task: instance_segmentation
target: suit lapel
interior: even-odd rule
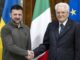
[[[66,32],[67,34],[67,32],[71,27],[71,21],[69,19],[68,22],[67,22],[63,32],[59,34],[59,38],[62,37]]]
[[[59,36],[59,30],[58,32],[59,24],[58,22],[55,26],[54,31],[54,35],[56,38],[57,40]]]

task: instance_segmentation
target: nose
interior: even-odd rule
[[[16,17],[19,18],[20,17],[17,13]]]
[[[17,16],[18,17],[19,17],[18,13]]]

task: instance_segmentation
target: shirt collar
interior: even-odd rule
[[[22,28],[23,26],[23,24],[21,23],[18,25],[17,25],[11,20],[10,24],[15,27],[18,28]]]
[[[63,23],[59,22],[59,25],[62,24],[65,26],[68,20],[67,18]]]

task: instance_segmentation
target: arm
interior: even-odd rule
[[[80,60],[80,25],[78,25],[76,26],[75,37],[75,60]]]
[[[25,50],[17,46],[12,39],[11,32],[7,27],[5,27],[2,29],[1,36],[2,36],[3,48],[5,48],[9,51],[15,54],[22,55],[23,56],[27,55],[27,50]]]
[[[26,31],[25,29],[27,35],[28,34],[27,36],[29,37],[26,37],[27,41],[27,45],[26,49],[31,50],[31,41],[30,34],[30,30],[26,25]]]

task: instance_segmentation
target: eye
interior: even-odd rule
[[[17,14],[20,16],[22,16],[22,14]]]
[[[62,12],[63,15],[65,12]]]
[[[66,12],[62,12],[62,14],[68,13]]]
[[[58,14],[60,14],[60,12],[55,12]]]
[[[16,16],[18,14],[12,14]]]

